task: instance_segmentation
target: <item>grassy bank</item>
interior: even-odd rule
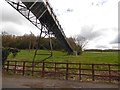
[[[53,56],[45,61],[49,62],[48,61],[52,62],[50,61],[59,62],[72,62],[87,63],[102,63],[107,64],[109,63],[114,64],[118,63],[118,52],[88,52],[86,51],[82,53],[84,54],[77,56],[68,55],[64,52],[58,51],[53,51]],[[11,54],[9,55],[8,59],[11,60],[20,60],[31,61],[33,60],[34,52],[36,51],[32,50],[30,51],[28,50],[21,50],[15,58],[13,58]],[[35,62],[36,61],[40,61],[46,57],[48,57],[48,55],[45,56],[41,55],[40,56],[36,56]],[[48,53],[47,54],[51,53],[45,50],[40,50],[38,51],[39,55],[41,52],[41,54],[46,53],[44,54]]]

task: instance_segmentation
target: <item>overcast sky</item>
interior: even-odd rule
[[[120,43],[119,39],[118,38],[118,1],[120,1],[120,0],[49,0],[50,3],[53,8],[54,11],[67,37],[78,35],[78,34],[84,37],[88,40],[88,45],[87,43],[86,48],[92,48],[109,49],[118,48],[118,43]],[[5,31],[11,34],[20,35],[26,34],[24,33],[30,34],[30,31],[36,35],[38,35],[39,31],[35,26],[34,26],[27,20],[15,10],[7,3],[3,0],[0,0],[1,6],[0,4],[0,8],[2,5],[2,26],[0,26],[0,29],[1,31]],[[0,25],[1,25],[1,19],[0,21]]]

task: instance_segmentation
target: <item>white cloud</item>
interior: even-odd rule
[[[114,28],[118,28],[118,1],[120,0],[76,0],[72,1],[68,0],[50,0],[52,5],[54,8],[54,10],[57,9],[58,18],[60,22],[60,23],[64,29],[66,35],[69,36],[81,33],[82,35],[83,36],[88,37],[94,35],[93,34],[97,36],[95,37],[93,36],[93,40],[89,41],[88,47],[95,48],[96,48],[97,45],[102,46],[104,46],[110,48],[113,46],[109,44],[110,41],[117,36],[118,31],[113,29]],[[85,26],[90,26],[90,27],[94,26],[94,29],[90,30],[88,27],[88,30],[85,30],[81,28]],[[73,10],[72,12],[66,12],[64,11],[68,8],[69,8]],[[99,33],[101,36],[98,35],[98,38],[97,35]],[[95,33],[92,33],[93,32]]]
[[[67,27],[67,30],[72,32],[71,33],[71,34],[75,34],[72,31],[72,29],[78,27],[76,28],[81,29],[79,28],[85,25],[94,25],[99,28],[118,27],[117,26],[118,15],[117,4],[117,0],[116,1],[114,0],[110,0],[106,1],[106,3],[104,5],[100,6],[99,7],[95,5],[96,6],[91,5],[92,2],[101,2],[106,0],[88,0],[90,1],[86,0],[76,0],[72,1],[66,0],[63,1],[59,0],[50,0],[53,7],[59,11],[56,12],[62,15],[57,17],[64,28],[65,27],[67,26],[63,26],[67,24],[68,26],[69,24],[69,28]],[[73,9],[73,12],[69,13],[70,12],[66,13],[65,11],[68,7],[69,8]]]

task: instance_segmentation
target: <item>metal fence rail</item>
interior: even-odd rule
[[[35,63],[28,61],[7,61],[4,68],[5,71],[16,74],[26,75],[39,76],[49,78],[55,78],[60,79],[71,80],[88,81],[100,81],[115,82],[119,82],[120,80],[120,64],[90,64],[76,63],[72,63],[56,62],[33,62]]]

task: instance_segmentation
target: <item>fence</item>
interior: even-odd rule
[[[35,63],[28,61],[7,61],[4,68],[5,71],[10,72],[15,74],[30,75],[35,76],[39,76],[49,78],[55,78],[68,80],[72,80],[89,81],[102,81],[100,80],[110,82],[118,81],[116,82],[120,81],[120,64],[89,64],[75,63],[71,63],[55,62],[33,62]]]

